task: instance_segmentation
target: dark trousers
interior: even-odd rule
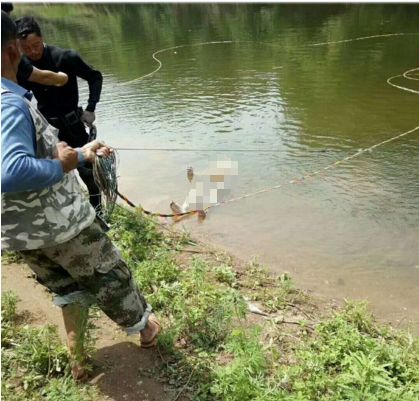
[[[80,120],[81,113],[81,109],[75,111],[70,120],[64,116],[54,117],[48,118],[48,122],[56,128],[59,129],[58,138],[74,148],[81,147],[87,143],[88,137],[84,123]],[[89,199],[91,204],[95,209],[97,214],[101,212],[101,196],[100,191],[94,180],[93,173],[93,165],[87,161],[84,166],[78,168],[79,175],[88,188],[90,198]]]

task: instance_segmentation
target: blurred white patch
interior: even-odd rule
[[[200,174],[194,174],[192,167],[187,167],[187,177],[192,186],[187,195],[181,207],[179,207],[176,203],[172,202],[174,208],[183,213],[192,210],[202,210],[209,206],[212,206],[225,200],[230,192],[238,175],[238,162],[229,160],[219,160],[217,161],[211,161],[208,170]]]

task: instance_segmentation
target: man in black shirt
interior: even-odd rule
[[[59,129],[58,138],[73,147],[81,147],[91,139],[86,131],[85,124],[91,128],[95,118],[95,106],[99,102],[102,86],[102,74],[85,63],[77,52],[44,44],[40,28],[38,24],[33,17],[24,17],[16,21],[19,42],[23,55],[17,78],[20,85],[33,92],[38,102],[38,108],[51,125]],[[59,87],[42,85],[29,81],[29,71],[31,71],[31,65],[41,70],[62,71],[68,75],[68,81],[66,85]],[[89,190],[91,204],[99,213],[101,205],[100,192],[95,183],[93,177],[91,164],[78,169],[79,173]],[[87,81],[89,86],[89,95],[87,107],[84,111],[78,105],[79,99],[77,76]]]
[[[29,64],[20,63],[19,68],[22,74],[24,74],[30,82],[35,82],[44,85],[61,86],[67,84],[68,78],[66,74],[62,72],[55,72],[47,70],[41,70],[36,68]],[[14,8],[12,3],[7,3],[1,2],[1,10],[5,12],[9,17],[12,12]]]
[[[2,2],[1,5],[1,10],[8,14],[10,16],[11,13],[14,9],[13,4],[8,2]]]

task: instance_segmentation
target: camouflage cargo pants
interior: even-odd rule
[[[131,273],[115,247],[99,225],[95,222],[74,238],[68,242],[50,247],[34,250],[22,251],[21,254],[26,262],[36,275],[37,280],[55,294],[54,303],[59,306],[77,302],[87,305],[95,303],[102,309],[105,314],[131,334],[141,331],[147,322],[151,309],[133,281]]]

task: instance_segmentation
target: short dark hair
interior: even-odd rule
[[[2,1],[1,6],[1,10],[9,14],[10,13],[12,12],[14,8],[12,3],[7,2],[3,3]]]
[[[37,35],[38,36],[42,36],[40,27],[36,20],[32,17],[30,16],[26,16],[16,20],[17,32],[17,37],[21,39],[25,39],[28,35],[32,34],[32,33]]]
[[[2,11],[1,12],[1,46],[2,52],[8,42],[14,39],[16,39],[17,33],[16,25],[6,12]]]

